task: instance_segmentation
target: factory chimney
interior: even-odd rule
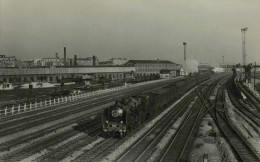
[[[187,71],[187,67],[186,58],[186,47],[187,43],[185,42],[183,42],[184,50],[184,71],[186,76]]]
[[[185,42],[183,42],[184,50],[184,61],[186,64],[186,47],[187,43]]]
[[[66,53],[66,47],[64,47],[64,65],[65,67],[67,63],[66,60],[67,62]]]
[[[74,55],[74,66],[77,66],[77,55]]]
[[[96,56],[93,56],[93,66],[96,66],[96,62],[97,60]]]
[[[56,59],[60,59],[59,58],[57,51],[55,55]]]

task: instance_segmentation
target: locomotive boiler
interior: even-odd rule
[[[116,101],[114,105],[109,107],[104,110],[102,119],[103,121],[103,131],[109,134],[114,133],[119,133],[121,137],[122,136],[126,135],[126,134],[147,119],[147,110],[149,103],[147,96],[132,96],[128,98],[124,98],[120,100]]]

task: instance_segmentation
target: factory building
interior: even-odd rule
[[[200,63],[198,66],[198,72],[209,72],[213,70],[213,68],[211,64],[207,63]]]
[[[40,64],[37,65],[44,66],[48,66],[46,67],[53,66],[58,66],[62,65],[64,61],[62,60],[64,59],[56,58],[43,58],[40,60]]]
[[[100,77],[104,77],[109,78],[112,80],[123,80],[125,75],[131,74],[135,71],[135,67],[115,66],[108,67],[98,66],[81,66],[83,67],[77,66],[72,67],[68,66],[66,67],[62,66],[58,67],[52,66],[50,67],[41,67],[19,68],[0,68],[0,82],[15,83],[36,82],[38,81],[43,82],[56,82],[59,80],[66,78],[81,78],[85,75],[89,75],[93,77],[93,78]]]
[[[134,68],[136,69],[135,74],[137,76],[148,76],[152,74],[160,74],[160,71],[164,69],[167,69],[171,71],[176,71],[176,75],[179,75],[180,69],[183,67],[179,64],[177,64],[170,61],[165,60],[161,60],[157,59],[158,60],[129,60],[126,64],[126,66],[136,67]]]
[[[74,55],[74,58],[69,59],[69,65],[72,66],[98,66],[99,64],[98,60],[96,56],[81,58],[80,56],[78,59],[77,55]]]
[[[126,62],[128,62],[128,59],[124,58],[111,58],[107,61],[111,61],[112,63],[112,65],[125,65]]]
[[[0,67],[15,67],[16,66],[16,62],[17,60],[15,56],[12,56],[8,57],[5,55],[0,55]]]

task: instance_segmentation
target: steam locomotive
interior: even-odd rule
[[[174,102],[181,96],[186,92],[197,84],[209,79],[210,75],[203,75],[199,77],[198,76],[194,77],[188,77],[161,88],[144,92],[142,94],[133,96],[116,101],[114,105],[111,106],[104,109],[102,117],[103,132],[110,136],[113,136],[117,134],[120,135],[121,138],[146,121],[156,116],[162,112],[165,108],[167,106]]]

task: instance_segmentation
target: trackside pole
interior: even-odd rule
[[[256,74],[256,63],[255,61],[254,72],[254,92],[256,89],[255,85],[256,87],[255,80],[256,76],[255,78]]]

